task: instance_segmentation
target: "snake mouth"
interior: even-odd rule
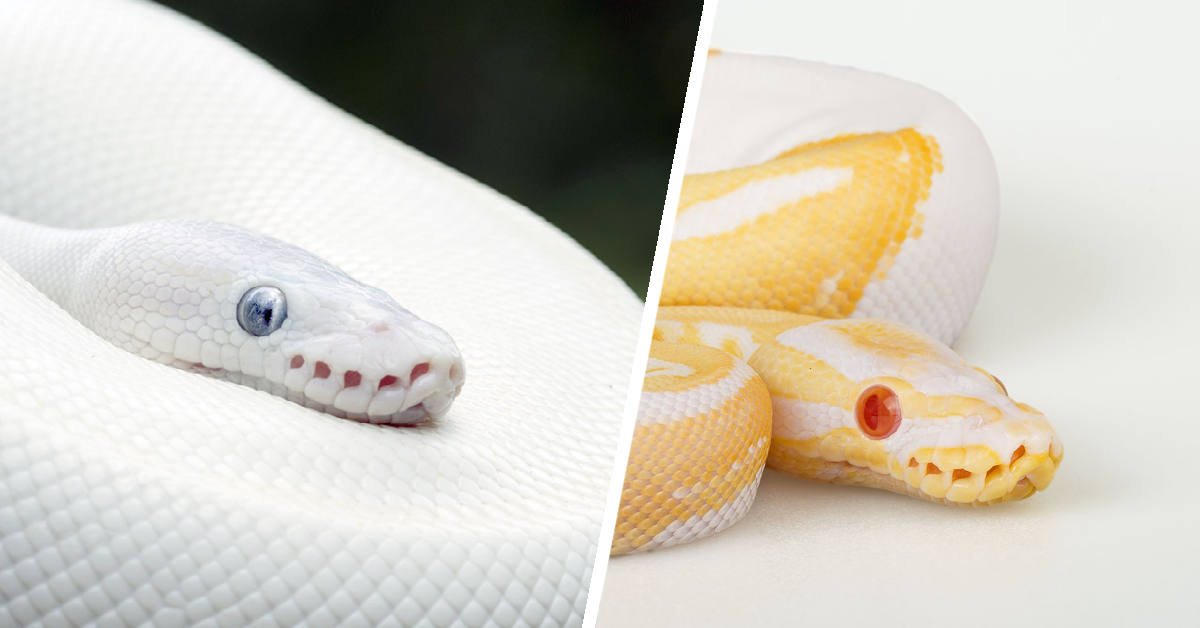
[[[396,373],[370,377],[355,369],[338,370],[322,360],[309,361],[302,354],[288,358],[288,367],[280,383],[286,388],[286,397],[306,406],[335,416],[365,423],[405,426],[413,426],[431,419],[438,419],[446,414],[453,400],[461,390],[464,377],[461,363],[449,360],[436,360],[422,362]]]
[[[976,466],[974,471],[958,466],[949,465],[943,470],[932,460],[921,460],[930,456],[910,456],[900,478],[910,494],[933,501],[951,505],[976,506],[991,505],[1024,499],[1048,487],[1062,459],[1061,446],[1055,455],[1053,447],[1040,452],[1030,452],[1023,444],[1013,452],[1008,463],[994,464],[985,470]]]

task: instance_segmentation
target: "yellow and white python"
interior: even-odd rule
[[[1010,398],[999,379],[966,363],[947,346],[963,330],[979,296],[995,242],[999,202],[994,164],[981,133],[965,114],[943,96],[902,80],[851,69],[773,57],[715,52],[708,59],[612,547],[614,555],[659,548],[709,536],[738,521],[751,507],[764,467],[811,480],[881,488],[945,504],[979,506],[1022,499],[1048,486],[1063,456],[1062,443],[1040,411]]]

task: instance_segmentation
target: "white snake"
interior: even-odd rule
[[[878,487],[946,504],[980,506],[1022,499],[1048,486],[1063,456],[1062,444],[1042,413],[1012,399],[997,378],[968,365],[947,346],[964,328],[981,290],[995,240],[998,200],[995,169],[984,139],[972,122],[946,98],[913,84],[867,72],[772,57],[715,52],[708,59],[682,195],[674,227],[660,304],[659,311],[613,543],[613,554],[650,550],[710,536],[739,520],[752,504],[764,467],[812,480]]]
[[[246,385],[333,415],[371,423],[409,425],[444,416],[463,385],[465,369],[458,349],[445,331],[415,317],[382,291],[362,284],[305,250],[231,225],[204,221],[159,221],[106,229],[70,230],[47,228],[0,216],[0,256],[22,276],[96,334],[122,348],[152,360]]]
[[[630,290],[581,248],[526,210],[331,107],[218,35],[157,6],[125,0],[7,0],[0,3],[0,214],[0,258],[0,390],[0,625],[560,626],[581,623],[641,310]],[[279,288],[289,311],[281,328],[264,336],[239,335],[238,303],[254,287]],[[469,382],[446,410],[464,374],[445,335],[403,314],[396,301],[452,333],[470,369]],[[422,412],[445,415],[410,429],[360,424],[330,414],[409,424]],[[217,372],[248,387],[167,367],[153,360]],[[144,356],[130,354],[96,334],[104,331]],[[229,277],[199,267],[224,260]],[[344,269],[354,282],[292,244]],[[109,265],[118,275],[93,274]]]

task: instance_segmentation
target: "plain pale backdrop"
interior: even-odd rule
[[[956,348],[966,360],[998,375],[1014,397],[1046,412],[1065,442],[1065,459],[1050,489],[1023,502],[982,509],[954,509],[880,491],[815,484],[766,472],[757,501],[744,520],[712,539],[610,562],[599,614],[600,627],[686,626],[954,626],[1200,624],[1200,491],[1196,487],[1198,413],[1197,234],[1200,230],[1200,46],[1193,30],[1198,16],[1183,3],[924,3],[722,0],[717,7],[712,48],[779,54],[887,73],[931,87],[958,102],[980,125],[996,157],[1003,199],[999,241],[981,303]]]

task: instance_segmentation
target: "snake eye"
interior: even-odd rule
[[[244,294],[239,302],[237,310],[237,319],[240,326],[247,332],[254,336],[265,336],[277,330],[287,318],[287,306],[285,294],[278,288],[267,286],[261,286],[250,289]]]
[[[856,404],[856,413],[858,426],[865,436],[872,439],[882,439],[892,435],[898,428],[902,419],[899,399],[895,392],[886,386],[878,385],[872,385],[862,392]]]

